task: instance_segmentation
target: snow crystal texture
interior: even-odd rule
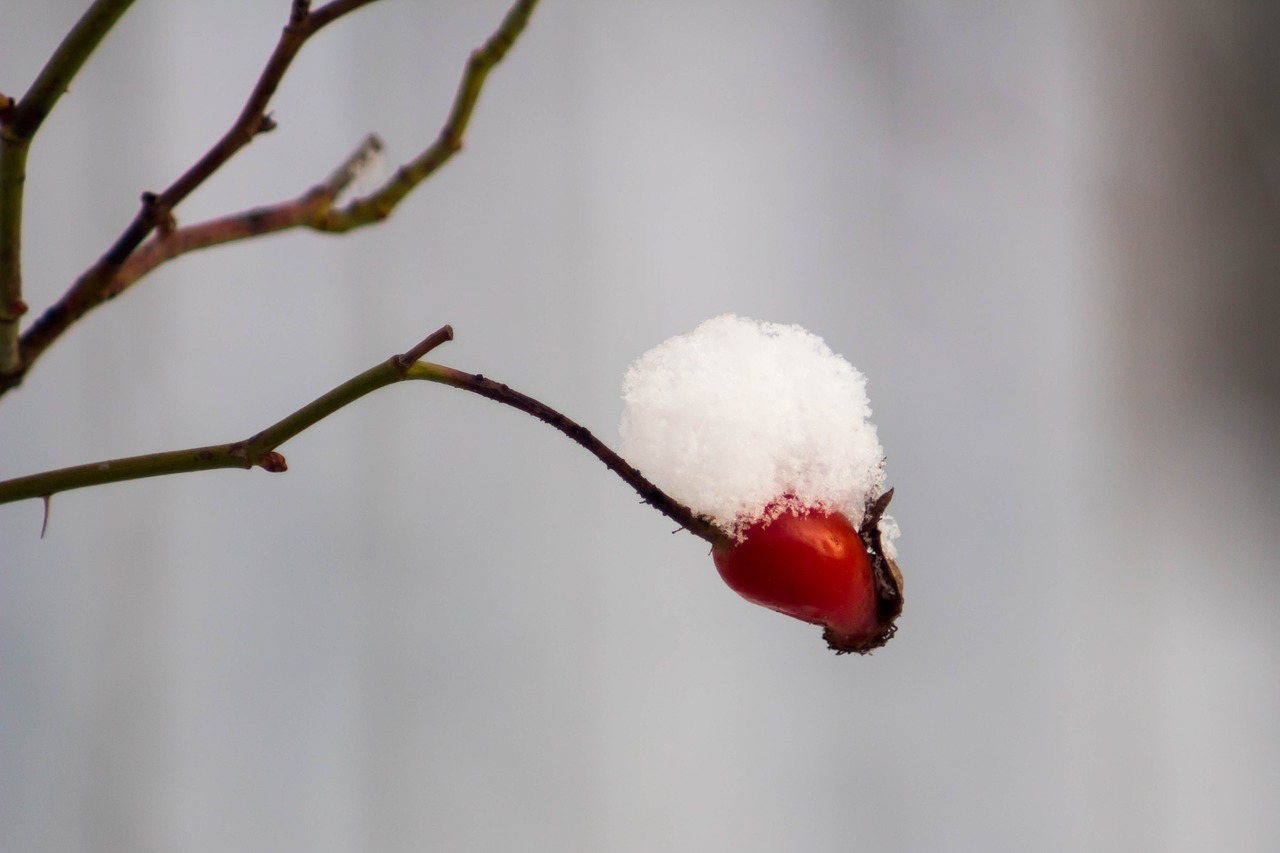
[[[624,457],[667,493],[737,536],[751,522],[776,513],[784,506],[818,507],[842,512],[857,526],[869,501],[884,491],[883,452],[872,424],[864,376],[815,335],[796,325],[782,325],[726,315],[702,323],[692,333],[671,338],[643,355],[627,370],[623,390],[625,407],[620,428]]]

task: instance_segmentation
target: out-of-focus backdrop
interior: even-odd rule
[[[84,320],[0,406],[0,478],[104,458],[243,438],[448,321],[459,335],[436,359],[513,384],[615,441],[621,374],[641,351],[724,311],[808,327],[865,372],[886,453],[908,598],[898,638],[870,658],[835,658],[813,628],[744,604],[719,582],[707,553],[578,448],[531,418],[447,388],[418,384],[384,389],[285,445],[287,475],[215,471],[58,495],[43,542],[39,502],[0,506],[0,848],[9,851],[445,850],[676,851],[1272,851],[1280,847],[1280,88],[1280,14],[1261,2],[546,2],[483,94],[465,150],[381,226],[336,238],[301,231],[183,257]],[[166,186],[231,123],[276,39],[289,2],[141,3],[127,14],[43,127],[31,155],[25,232],[27,301],[39,312],[107,247],[135,211],[139,192]],[[281,127],[255,142],[177,211],[182,223],[292,197],[323,177],[372,129],[385,136],[391,165],[410,158],[437,133],[467,55],[505,14],[506,2],[386,2],[335,24],[307,45],[271,107]],[[0,91],[20,95],[85,4],[6,0],[0,28]]]

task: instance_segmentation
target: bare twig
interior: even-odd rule
[[[57,48],[25,95],[18,102],[0,95],[0,375],[11,374],[20,367],[18,323],[28,308],[23,300],[21,270],[21,230],[27,153],[32,139],[82,66],[134,0],[95,0]]]
[[[420,183],[437,170],[462,148],[465,132],[488,73],[502,60],[525,28],[538,0],[517,0],[499,27],[485,43],[471,54],[448,117],[435,141],[414,159],[401,167],[382,187],[367,196],[354,200],[339,210],[330,210],[310,224],[319,230],[342,232],[385,219],[396,205]]]
[[[207,154],[165,192],[147,197],[135,220],[108,252],[21,336],[17,368],[7,373],[0,371],[0,395],[18,385],[39,356],[85,313],[122,292],[163,262],[194,250],[301,226],[329,232],[343,232],[384,220],[396,204],[461,148],[463,136],[488,72],[507,54],[527,23],[538,0],[517,0],[493,35],[471,55],[447,120],[435,142],[378,190],[335,211],[333,201],[351,179],[361,155],[359,151],[325,183],[292,200],[161,233],[139,249],[145,237],[163,223],[172,223],[172,208],[258,132],[264,131],[265,106],[292,58],[306,38],[331,21],[374,0],[336,0],[310,12],[304,0],[295,0],[289,25],[235,125]],[[379,144],[371,136],[360,150],[368,153],[366,146]]]
[[[155,236],[135,252],[120,268],[101,294],[103,301],[114,298],[163,263],[192,251],[308,225],[312,220],[330,207],[335,199],[355,178],[361,166],[383,146],[378,137],[370,134],[361,144],[328,179],[295,199],[249,210],[176,229],[169,233]]]
[[[61,469],[0,482],[0,503],[50,496],[68,490],[142,478],[215,469],[260,467],[270,472],[285,472],[287,464],[277,447],[347,405],[377,389],[406,380],[430,381],[465,390],[523,411],[554,427],[592,454],[639,493],[642,499],[685,529],[714,545],[727,543],[727,536],[706,519],[669,496],[582,426],[542,402],[478,374],[471,374],[418,359],[453,336],[452,327],[446,325],[403,354],[393,356],[337,387],[268,428],[243,441],[118,459]]]

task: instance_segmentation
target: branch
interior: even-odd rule
[[[179,203],[257,135],[273,129],[275,124],[264,111],[288,68],[305,42],[332,21],[375,0],[335,0],[312,13],[309,0],[293,0],[289,21],[240,114],[230,128],[204,156],[161,193],[143,193],[141,207],[134,219],[103,256],[79,277],[59,300],[42,314],[20,339],[15,362],[0,366],[0,394],[19,384],[40,353],[69,326],[108,297],[114,277],[133,252],[155,229],[170,230],[172,223],[172,212]]]
[[[309,0],[294,0],[289,21],[238,118],[223,136],[206,154],[159,195],[144,195],[142,207],[131,224],[97,264],[86,275],[91,281],[105,277],[122,264],[150,233],[186,197],[259,134],[273,130],[276,124],[266,114],[266,108],[288,68],[306,41],[334,20],[376,0],[335,0],[312,14]]]
[[[685,529],[714,545],[727,542],[727,536],[709,521],[670,497],[582,426],[552,408],[505,385],[481,376],[418,360],[454,335],[451,327],[446,325],[403,354],[395,355],[342,384],[273,425],[243,441],[118,459],[50,471],[0,482],[0,503],[50,496],[73,489],[165,475],[229,468],[250,469],[257,467],[275,473],[287,471],[286,459],[276,450],[282,444],[337,411],[377,389],[406,380],[420,380],[449,385],[516,408],[552,426],[598,458],[605,466],[634,488],[641,498]]]
[[[0,369],[0,396],[17,385],[41,354],[85,313],[119,294],[162,263],[190,251],[303,226],[325,232],[343,232],[382,221],[403,198],[458,151],[487,74],[506,55],[526,25],[538,0],[516,0],[496,31],[470,57],[451,111],[435,142],[378,190],[335,211],[332,205],[340,191],[349,184],[360,161],[382,146],[372,135],[329,180],[297,198],[183,228],[173,228],[171,210],[182,197],[172,195],[191,175],[204,173],[202,167],[230,139],[247,145],[252,114],[271,124],[262,111],[270,94],[261,79],[236,125],[205,157],[165,193],[145,196],[142,211],[111,251],[79,278],[61,299],[44,313],[21,338],[18,369],[8,374]],[[374,0],[336,0],[312,12],[295,0],[295,19],[303,6],[302,19],[308,27],[302,40],[336,18]],[[140,241],[159,223],[168,225],[139,250]],[[262,78],[276,66],[281,50],[279,44]],[[280,42],[284,45],[291,32],[288,26]],[[280,66],[271,90],[285,70]]]
[[[169,233],[155,236],[132,255],[122,266],[102,293],[102,301],[109,300],[122,292],[163,263],[192,251],[308,225],[331,208],[333,201],[357,176],[366,163],[382,149],[383,144],[377,136],[369,135],[360,145],[328,179],[297,198],[265,207],[261,207],[176,229]]]
[[[414,159],[397,170],[394,176],[375,192],[351,202],[340,210],[330,212],[309,224],[318,230],[342,232],[385,219],[400,201],[462,148],[465,132],[489,71],[502,60],[523,31],[538,0],[517,0],[498,28],[483,45],[471,54],[447,119],[435,141]]]
[[[82,66],[134,0],[96,0],[74,26],[55,51],[21,100],[16,103],[10,98],[0,95],[0,375],[12,373],[19,368],[18,322],[27,309],[22,294],[21,265],[21,235],[26,163],[30,142]]]

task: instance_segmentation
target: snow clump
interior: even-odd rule
[[[623,455],[647,477],[674,498],[707,517],[731,535],[740,536],[748,524],[792,506],[842,512],[857,527],[869,501],[882,493],[884,486],[883,451],[871,422],[865,377],[815,335],[799,327],[725,315],[704,322],[691,333],[671,338],[640,357],[627,371],[623,384],[624,412],[620,427]]]

